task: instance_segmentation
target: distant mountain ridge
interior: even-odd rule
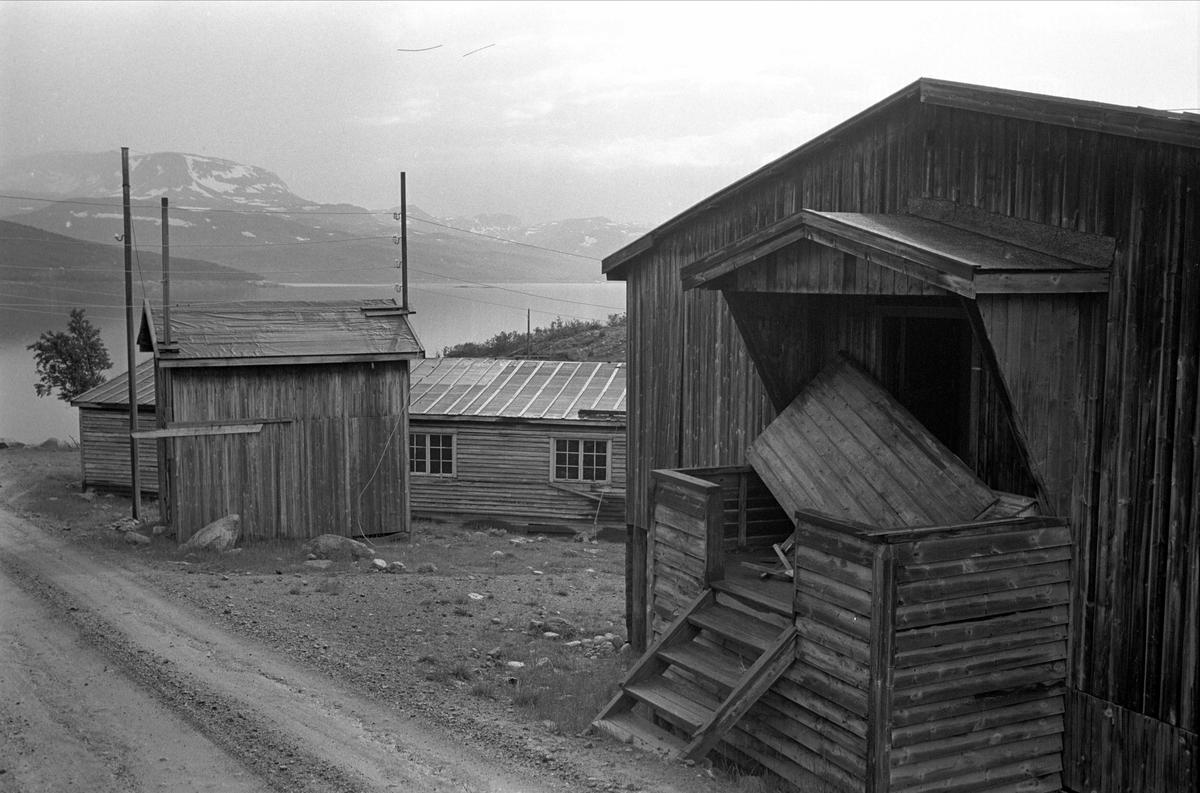
[[[182,153],[156,153],[130,156],[130,184],[137,236],[146,241],[158,238],[159,198],[167,196],[171,205],[172,240],[194,256],[264,273],[288,264],[301,274],[314,270],[346,277],[351,268],[338,265],[377,261],[384,268],[398,253],[387,246],[400,227],[393,215],[400,207],[374,211],[348,204],[320,204],[296,196],[279,176],[269,170],[220,158]],[[524,281],[598,281],[598,260],[642,235],[649,229],[600,217],[564,220],[530,226],[514,215],[500,213],[440,219],[409,204],[410,261],[427,263],[432,271],[469,280]],[[118,228],[122,190],[119,152],[94,153],[60,152],[27,156],[0,164],[0,194],[31,197],[40,201],[0,198],[0,218],[96,242],[110,242]],[[343,243],[320,251],[303,248],[302,243]],[[487,237],[524,244],[509,251]],[[264,249],[270,246],[287,246],[286,252]],[[90,199],[111,207],[97,207],[84,202]],[[469,233],[448,238],[451,229]]]

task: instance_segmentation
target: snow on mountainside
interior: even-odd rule
[[[370,283],[394,278],[399,207],[373,211],[347,204],[319,204],[297,197],[277,175],[264,169],[218,158],[180,153],[159,153],[130,157],[135,245],[153,245],[161,233],[160,195],[170,198],[171,245],[180,253],[263,274],[276,280]],[[510,214],[487,214],[471,217],[437,218],[409,204],[410,273],[414,279],[444,282],[446,278],[480,282],[593,282],[601,279],[598,260],[642,235],[646,229],[600,217],[559,221],[531,226]],[[0,216],[14,222],[92,242],[109,244],[121,230],[121,183],[119,151],[96,154],[64,153],[38,155],[0,164]]]
[[[277,175],[264,169],[223,159],[182,153],[155,153],[130,157],[131,199],[146,200],[166,196],[174,203],[210,206],[225,203],[247,206],[292,208],[313,204],[294,195]],[[121,197],[122,187],[119,152],[87,153],[64,152],[28,156],[5,164],[0,170],[0,192],[46,198],[88,198]]]

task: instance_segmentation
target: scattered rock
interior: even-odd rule
[[[388,568],[388,572],[394,574],[399,574],[408,572],[405,564],[399,561],[393,561]]]
[[[76,495],[86,501],[90,502],[95,500],[96,496],[95,492],[89,489],[81,493],[77,493]]]
[[[20,449],[25,447],[25,444],[10,438],[0,438],[0,449],[6,449],[10,448],[15,449]]]
[[[470,600],[480,601],[485,599],[483,595],[475,592],[469,592],[467,596]]]
[[[306,566],[318,569],[325,569],[329,567],[333,564],[332,560],[324,559],[310,559],[304,562],[305,567]]]
[[[521,669],[525,667],[525,663],[518,661],[510,661],[506,663],[506,667],[513,669]]]
[[[542,626],[545,631],[550,631],[560,635],[568,639],[572,639],[577,635],[578,631],[577,627],[569,621],[561,617],[554,616],[548,619],[544,622]]]
[[[303,552],[319,559],[347,559],[370,558],[374,557],[374,551],[363,543],[343,536],[331,534],[324,534],[303,545]]]
[[[388,564],[386,560],[379,558],[374,558],[371,563],[374,569],[382,572],[388,570]]]
[[[549,631],[545,631],[542,635],[544,639],[551,640],[556,640],[560,638],[560,634],[553,632]]]
[[[431,563],[427,562],[419,565],[417,569],[417,573],[433,573],[437,572],[437,567]]]
[[[240,537],[241,524],[240,515],[232,514],[211,523],[189,539],[182,547],[186,550],[208,549],[218,551],[225,551],[232,547]]]
[[[502,551],[496,550],[491,553],[492,558],[503,558],[507,555]]]
[[[124,536],[124,541],[128,544],[137,545],[139,546],[151,544],[151,538],[133,531],[127,531]]]

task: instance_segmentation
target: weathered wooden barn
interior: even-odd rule
[[[411,386],[409,458],[413,515],[492,519],[537,530],[593,531],[600,526],[625,526],[625,365],[612,363],[471,358],[434,358],[415,364]]]
[[[80,447],[83,488],[127,493],[132,491],[130,458],[128,372],[122,372],[101,385],[78,396],[69,404],[79,409]],[[155,427],[154,365],[151,359],[136,366],[136,386],[139,428]],[[140,489],[145,494],[156,494],[158,490],[157,459],[154,439],[139,440]]]
[[[243,535],[250,539],[309,538],[329,533],[347,536],[377,535],[409,531],[407,413],[410,361],[424,356],[404,311],[391,300],[361,301],[259,302],[171,307],[169,341],[145,319],[138,339],[142,350],[155,352],[157,428],[143,435],[159,440],[159,485],[164,520],[176,528],[181,542],[213,520],[235,512],[241,516]]]
[[[607,276],[626,281],[629,318],[629,620],[632,639],[653,644],[610,712],[625,730],[636,701],[684,734],[682,750],[716,748],[741,760],[752,759],[800,785],[817,779],[838,790],[969,790],[1179,791],[1196,789],[1200,575],[1200,426],[1197,367],[1200,314],[1200,116],[1096,103],[922,79],[701,202],[603,261]],[[762,477],[796,526],[794,576],[775,597],[737,598],[723,551],[731,544],[730,492],[713,476]],[[673,605],[686,591],[784,626],[731,640],[702,602]],[[755,666],[751,681],[715,663],[712,645]],[[939,490],[950,472],[963,490]]]

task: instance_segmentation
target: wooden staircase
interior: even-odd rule
[[[618,693],[593,721],[594,728],[614,737],[672,757],[701,760],[791,664],[794,659],[797,633],[792,620],[791,603],[781,602],[743,582],[717,580],[687,607],[625,676]]]

